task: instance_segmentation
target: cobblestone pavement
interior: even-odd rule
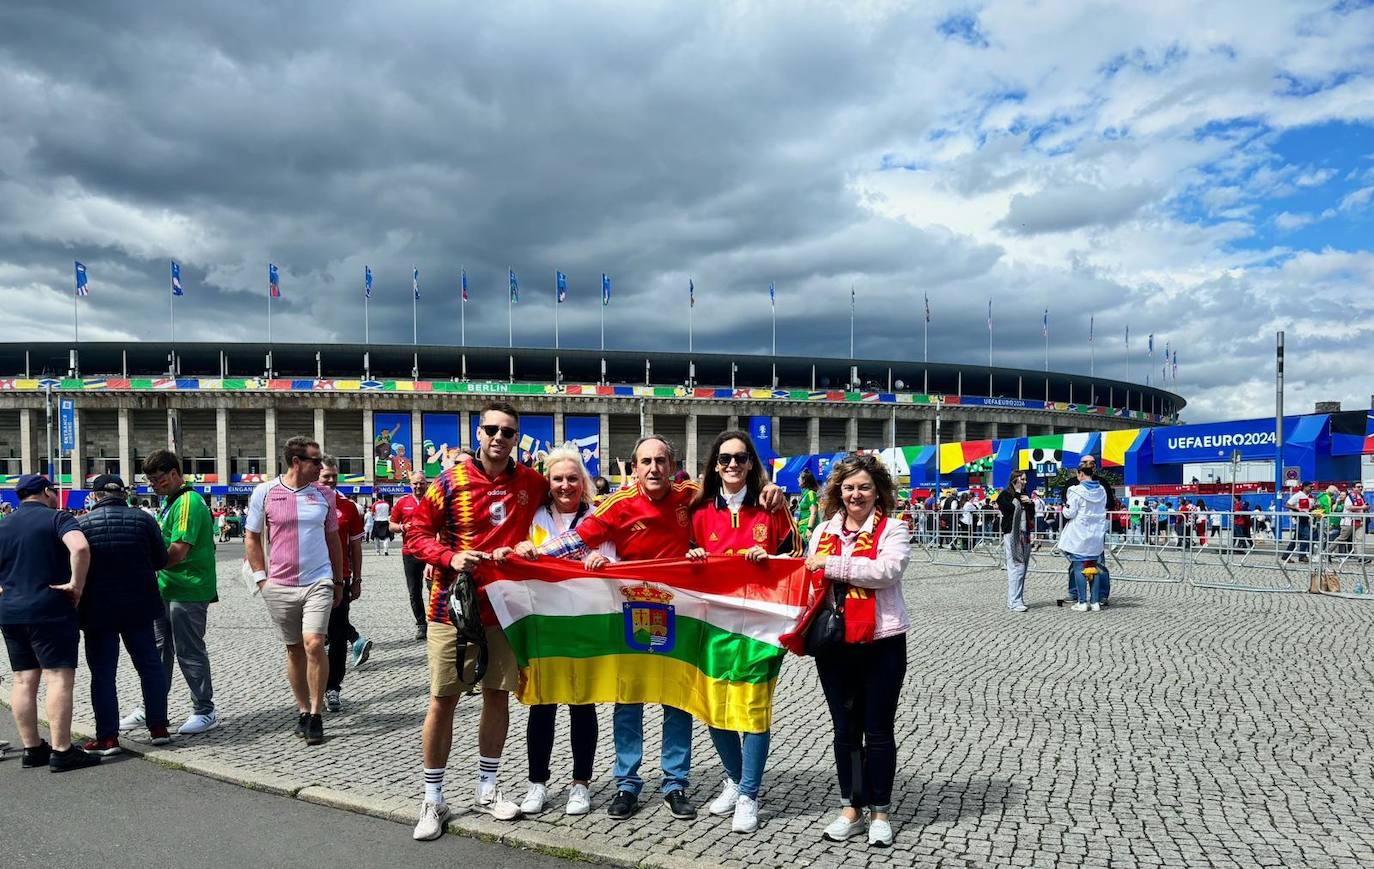
[[[895,847],[884,850],[822,842],[818,831],[837,803],[828,717],[810,660],[790,658],[780,677],[760,831],[747,837],[730,833],[728,819],[674,820],[654,798],[632,821],[612,823],[603,812],[612,792],[609,708],[602,708],[594,814],[571,819],[561,812],[571,764],[555,759],[555,806],[539,817],[504,826],[481,815],[458,818],[463,828],[647,865],[808,866],[1245,866],[1366,867],[1374,865],[1374,780],[1371,603],[1304,595],[1262,595],[1118,581],[1109,610],[1081,615],[1054,606],[1062,575],[1032,574],[1027,615],[1006,612],[1004,579],[994,571],[917,563],[907,573],[907,600],[913,614],[909,669],[898,723],[899,765],[894,803]],[[222,729],[151,754],[204,771],[411,822],[422,798],[420,733],[428,686],[422,644],[414,642],[398,556],[368,558],[366,595],[354,605],[353,622],[377,641],[370,662],[347,677],[342,713],[326,716],[326,744],[309,749],[289,735],[295,717],[283,673],[283,657],[260,601],[241,592],[235,557],[221,559],[222,602],[212,608],[209,636]],[[477,701],[464,698],[459,707],[448,791],[454,805],[467,801],[475,774]],[[722,772],[704,728],[697,726],[692,794],[702,806],[713,797]],[[501,777],[505,792],[518,800],[524,788],[524,713],[516,703]],[[646,796],[657,786],[658,717],[646,719]],[[187,691],[177,675],[170,700],[174,727],[189,710]],[[78,676],[78,730],[91,731],[84,669]],[[126,658],[119,681],[125,709],[138,694]],[[566,716],[560,716],[557,746],[567,746]]]

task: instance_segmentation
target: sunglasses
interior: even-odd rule
[[[299,456],[298,459],[303,462],[307,462],[322,466],[322,457],[305,455],[306,456]]]
[[[747,465],[750,461],[749,453],[745,452],[739,453],[722,453],[718,454],[717,462],[720,467],[727,467],[733,463],[742,466]]]
[[[512,439],[518,434],[518,430],[514,428],[506,426],[500,426],[492,424],[480,425],[480,429],[490,438],[496,437],[498,433],[505,439]]]

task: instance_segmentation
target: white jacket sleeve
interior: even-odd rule
[[[1063,513],[1063,517],[1070,520],[1076,518],[1081,508],[1081,501],[1078,493],[1075,487],[1071,487],[1067,493]]]

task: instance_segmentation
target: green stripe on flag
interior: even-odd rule
[[[627,654],[649,654],[662,655],[696,666],[709,678],[733,682],[766,683],[777,677],[785,652],[780,648],[688,617],[675,616],[675,641],[670,651],[649,653],[630,648],[625,640],[625,615],[617,613],[570,616],[531,615],[517,621],[505,630],[520,667],[527,666],[530,660],[546,657],[590,658]]]

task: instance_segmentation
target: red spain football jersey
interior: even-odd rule
[[[410,519],[419,503],[420,499],[413,492],[403,496],[397,500],[392,509],[389,520],[403,527]],[[402,532],[402,555],[414,555],[414,548],[409,535]]]
[[[685,481],[672,484],[668,493],[658,501],[651,500],[635,486],[627,486],[608,497],[588,516],[578,524],[576,531],[586,546],[593,549],[607,541],[614,542],[619,559],[624,561],[682,557],[690,547],[690,519],[688,509],[698,490],[696,482]]]
[[[428,611],[430,621],[447,622],[448,586],[452,577],[450,563],[454,555],[463,550],[491,551],[501,547],[512,546],[526,539],[533,517],[548,495],[548,483],[541,473],[510,460],[505,471],[489,479],[478,461],[458,463],[435,479],[410,516],[409,542],[415,557],[437,568],[438,580],[431,584]],[[480,596],[484,624],[495,624],[484,594]]]
[[[352,500],[341,495],[336,492],[336,509],[338,520],[338,533],[342,547],[343,563],[343,576],[347,579],[352,577],[353,573],[351,562],[351,542],[355,539],[360,539],[364,533],[364,524],[358,507]]]
[[[713,555],[736,555],[744,553],[756,545],[762,546],[769,554],[797,557],[802,553],[801,538],[790,511],[783,509],[771,512],[754,504],[744,504],[737,513],[729,509],[723,497],[716,497],[715,503],[702,506],[691,515],[692,543]]]

